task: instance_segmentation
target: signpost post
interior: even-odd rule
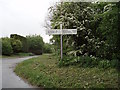
[[[62,24],[60,24],[60,29],[52,29],[46,30],[46,34],[49,35],[61,35],[61,41],[60,41],[61,43],[61,61],[63,57],[63,50],[62,49],[63,47],[62,43],[63,44],[62,40],[62,36],[68,34],[77,34],[77,29],[62,29]]]
[[[62,24],[60,24],[61,36],[61,61],[63,57],[62,45],[62,32],[63,34],[62,28]]]

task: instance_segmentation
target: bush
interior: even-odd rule
[[[106,60],[103,60],[99,62],[98,67],[103,68],[107,68],[111,67],[110,61]]]
[[[2,38],[2,54],[5,55],[11,55],[13,52],[11,44],[11,40],[10,39],[6,37],[7,38]]]
[[[43,49],[44,53],[52,53],[52,45],[51,45],[47,43],[45,43],[44,47],[44,51]]]
[[[20,35],[15,34],[11,34],[10,37],[10,38],[19,40],[23,43],[21,44],[25,47],[22,47],[22,52],[28,52],[28,48],[29,46],[26,38]]]
[[[100,58],[91,57],[87,56],[81,56],[77,57],[69,56],[71,57],[64,56],[64,57],[61,61],[59,58],[59,64],[58,65],[59,67],[63,66],[76,65],[80,67],[97,67],[106,69],[107,68],[111,68],[109,67],[113,68],[117,68],[118,64],[118,60],[117,59],[113,60],[109,61],[111,60],[104,59],[104,60]]]
[[[22,49],[22,42],[21,41],[16,39],[12,39],[11,43],[14,53],[19,53]]]
[[[52,16],[52,19],[50,20],[51,24],[48,23],[52,28],[57,29],[59,28],[59,22],[62,22],[60,21],[67,22],[63,24],[63,27],[66,28],[77,28],[77,35],[68,35],[64,36],[63,45],[63,52],[65,52],[64,56],[66,53],[70,53],[73,52],[74,56],[89,55],[93,55],[93,56],[108,60],[115,59],[120,59],[120,32],[118,28],[119,22],[118,23],[119,19],[118,16],[120,16],[120,12],[118,15],[118,11],[120,11],[120,10],[118,7],[120,6],[119,3],[101,3],[97,4],[87,3],[72,3],[68,4],[64,3],[61,7],[61,5],[57,5],[50,10],[51,11],[50,16]],[[60,45],[60,37],[55,35],[53,35],[53,37],[51,40],[51,42],[56,46],[54,47],[56,51],[58,53],[60,52],[57,50],[56,49],[59,49]],[[65,15],[59,19],[60,12],[59,8],[65,9],[63,10],[65,11],[61,14]],[[84,63],[86,61],[89,65],[89,61],[91,61],[91,59],[88,59],[88,61],[84,60],[84,61],[81,60],[82,58],[79,60]],[[76,59],[74,60],[69,59],[71,60],[67,61],[69,60],[64,60],[64,62],[72,62],[76,61]],[[103,64],[108,62],[105,60],[105,62],[102,61],[98,64]],[[91,63],[96,63],[96,60],[93,59]],[[96,10],[98,7],[99,11]],[[75,6],[74,7],[74,8],[71,7]],[[81,22],[85,21],[84,22],[84,23]],[[68,58],[70,56],[69,54]],[[89,6],[89,10],[88,8]]]
[[[60,59],[59,66],[65,66],[72,65],[76,65],[84,67],[92,67],[98,65],[98,60],[94,58],[88,57],[90,56],[86,56],[72,57],[73,56],[69,57],[65,56],[64,57],[61,61]]]
[[[119,64],[118,65],[119,61],[116,59],[114,59],[110,61],[111,67],[116,67],[117,68]]]
[[[29,48],[29,52],[31,52],[35,54],[40,55],[43,53],[44,43],[42,37],[39,35],[33,35],[31,36],[26,36],[27,40],[28,40]]]
[[[61,60],[60,58],[59,61],[58,65],[59,67],[66,66],[67,66],[71,64],[71,62],[69,61],[73,60],[69,57],[68,59],[65,55],[64,58]]]

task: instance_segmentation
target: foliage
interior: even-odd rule
[[[78,34],[76,35],[67,35],[63,36],[64,40],[63,41],[64,44],[63,45],[65,49],[63,49],[64,51],[64,53],[66,53],[73,50],[79,50],[81,53],[76,52],[76,53],[81,54],[85,54],[87,51],[88,49],[88,52],[90,47],[86,47],[85,44],[87,44],[89,40],[86,39],[90,39],[87,37],[90,36],[92,38],[91,32],[89,31],[91,31],[88,24],[87,26],[86,23],[90,24],[90,20],[89,20],[93,14],[92,9],[89,7],[90,3],[65,3],[61,5],[61,8],[60,5],[55,7],[58,9],[54,10],[53,8],[53,15],[51,21],[52,25],[51,23],[52,28],[59,28],[59,24],[61,24],[58,22],[62,22],[63,26],[63,28],[68,28],[72,29],[77,28],[78,32]],[[55,44],[60,45],[59,40],[60,42],[60,38],[56,36],[55,37],[54,35],[53,40],[55,40]],[[60,17],[59,19],[60,15],[62,9],[62,14],[61,19]],[[81,47],[83,44],[83,48],[81,48],[82,50],[80,50],[80,49],[80,45]],[[86,11],[88,10],[89,12]]]
[[[11,55],[13,52],[11,44],[11,39],[10,39],[7,37],[3,38],[1,38],[2,46],[2,55]]]
[[[22,42],[22,50],[20,51],[24,52],[28,52],[28,48],[29,46],[26,38],[20,35],[15,34],[11,34],[10,37],[11,38],[19,40]]]
[[[88,57],[90,56],[85,56],[71,57],[63,56],[65,57],[61,60],[60,58],[59,61],[58,65],[59,67],[66,66],[71,66],[76,65],[80,67],[88,67],[93,68],[91,67],[105,68],[103,69],[110,68],[117,68],[118,64],[118,60],[117,59],[115,60],[110,61],[105,59],[97,58],[93,56]]]
[[[118,13],[120,9],[118,8],[119,4],[120,3],[112,3],[102,2],[96,3],[76,2],[63,2],[65,3],[57,4],[51,8],[50,6],[50,11],[49,20],[51,23],[49,28],[59,29],[60,24],[62,21],[63,28],[72,29],[77,28],[77,35],[67,35],[63,36],[63,52],[64,56],[68,56],[63,58],[65,59],[64,61],[70,64],[71,64],[71,61],[73,61],[74,63],[74,58],[71,60],[71,58],[69,58],[70,56],[79,57],[84,56],[88,56],[90,57],[91,55],[95,57],[96,58],[101,58],[100,60],[104,59],[105,60],[119,59],[120,49],[119,44],[120,46],[120,39],[119,35],[120,33],[118,28],[119,22],[118,23],[119,19],[118,18],[119,14]],[[51,40],[51,41],[53,44],[57,55],[59,54],[60,50],[60,36],[55,36],[55,34]],[[103,62],[101,60],[101,63],[107,63],[107,61]]]
[[[22,36],[15,34],[11,34],[10,38],[3,38],[0,40],[0,41],[3,45],[2,50],[3,48],[3,53],[4,55],[8,55],[13,54],[11,53],[17,54],[18,53],[19,55],[20,51],[22,53],[31,52],[30,56],[31,55],[38,54],[42,54],[43,52],[44,47],[46,50],[46,52],[51,52],[50,45],[46,44],[46,46],[44,46],[44,43],[42,37],[39,35],[32,35],[26,36],[26,38]],[[3,39],[3,43],[2,40],[2,39]],[[29,47],[29,52],[28,50]],[[9,53],[10,53],[10,54],[6,54]]]
[[[114,55],[118,55],[116,54],[120,53],[120,47],[119,49],[120,41],[119,43],[120,39],[119,36],[120,32],[119,34],[118,24],[119,26],[118,22],[119,24],[118,19],[118,12],[119,8],[118,7],[118,3],[110,3],[104,6],[104,8],[103,13],[99,13],[101,14],[97,15],[96,19],[99,19],[96,21],[100,20],[100,23],[99,23],[97,29],[96,27],[96,32],[100,39],[104,41],[105,43],[101,46],[103,47],[100,47],[96,53],[97,53],[97,56],[99,56],[103,58],[110,59],[114,59],[118,58],[116,59],[120,58],[118,56],[112,57]]]
[[[18,53],[21,52],[22,48],[22,42],[19,40],[15,39],[11,39],[11,45],[13,49],[14,53]]]
[[[44,46],[44,51],[43,49],[44,53],[52,53],[52,45],[48,43],[45,43]]]
[[[99,62],[99,67],[107,68],[110,67],[110,62],[106,60],[103,60]]]
[[[84,68],[76,66],[63,67],[59,68],[56,64],[57,63],[56,58],[55,59],[52,55],[48,55],[42,55],[38,57],[27,60],[17,65],[17,66],[15,70],[16,73],[23,78],[28,80],[32,85],[37,85],[38,87],[49,88],[78,88],[78,89],[79,90],[79,88],[104,88],[104,89],[109,88],[118,88],[118,71],[115,69],[111,69],[113,68],[108,69],[92,68]],[[88,58],[90,57],[85,57]]]
[[[27,40],[28,40],[29,48],[29,52],[31,52],[35,54],[42,54],[43,53],[44,43],[42,37],[39,35],[28,35],[30,36],[26,36]]]

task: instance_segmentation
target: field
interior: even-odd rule
[[[118,74],[116,69],[111,68],[107,69],[97,68],[96,67],[92,68],[84,68],[76,66],[63,67],[59,68],[57,65],[57,61],[55,57],[53,55],[47,54],[46,55],[42,55],[38,57],[23,61],[22,63],[18,64],[15,70],[16,74],[26,80],[33,85],[40,87],[49,88],[117,88],[118,86]]]

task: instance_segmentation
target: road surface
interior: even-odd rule
[[[21,58],[16,58],[12,59],[4,58],[2,60],[2,88],[36,88],[30,85],[26,82],[24,81],[13,72],[16,65],[16,64],[21,62],[25,60],[36,56],[31,56],[27,57]]]
[[[2,89],[2,59],[0,57],[0,90]]]

